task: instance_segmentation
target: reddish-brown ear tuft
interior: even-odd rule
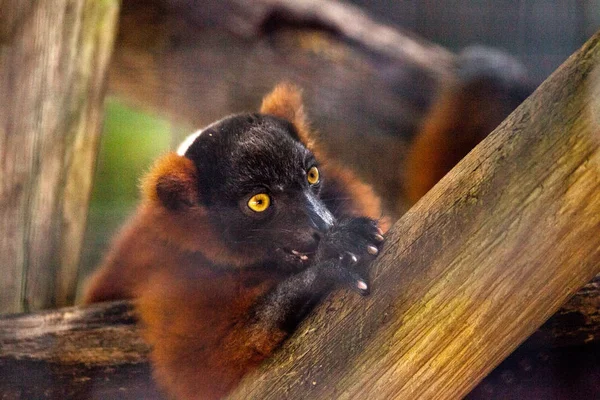
[[[299,136],[303,143],[309,148],[313,146],[313,141],[310,135],[310,128],[304,110],[301,91],[297,86],[287,82],[281,82],[272,91],[263,98],[262,104],[260,109],[260,113],[273,115],[287,120],[293,123],[298,131]]]
[[[198,198],[197,171],[192,161],[186,157],[180,156],[174,152],[171,152],[157,160],[149,173],[142,179],[142,191],[144,200],[161,205],[168,209],[174,210],[192,206],[198,203]]]

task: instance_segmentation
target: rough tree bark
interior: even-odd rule
[[[65,399],[69,398],[92,399],[151,399],[160,397],[152,382],[147,359],[149,348],[140,337],[131,305],[126,303],[110,303],[81,308],[73,307],[33,314],[8,316],[0,319],[0,389],[3,399]]]
[[[600,127],[595,114],[598,99],[591,96],[596,81],[591,79],[593,68],[600,65],[600,36],[599,32],[560,68],[521,106],[394,226],[388,238],[386,249],[378,261],[373,286],[376,291],[367,299],[341,295],[314,314],[295,337],[258,373],[249,377],[232,398],[290,399],[309,398],[366,398],[376,393],[379,398],[459,398],[466,395],[475,385],[547,319],[574,293],[600,271],[600,150]]]
[[[0,126],[0,233],[0,253],[2,257],[0,268],[0,313],[40,309],[72,303],[77,283],[77,273],[101,123],[106,73],[112,48],[118,5],[118,0],[45,0],[41,1],[3,0],[0,5]]]

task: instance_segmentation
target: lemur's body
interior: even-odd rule
[[[144,182],[144,202],[116,241],[104,264],[92,279],[86,294],[86,302],[135,297],[147,341],[152,345],[152,361],[158,382],[175,398],[218,398],[229,392],[245,373],[253,369],[276,349],[320,298],[338,284],[345,284],[364,294],[369,290],[366,268],[378,252],[383,238],[375,220],[381,217],[379,201],[369,187],[359,182],[353,174],[325,159],[312,140],[304,119],[300,97],[293,87],[281,85],[265,99],[260,114],[247,114],[230,117],[211,125],[181,149],[182,155],[172,153],[159,160]]]

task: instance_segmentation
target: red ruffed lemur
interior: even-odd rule
[[[336,164],[319,149],[306,122],[299,91],[291,85],[282,83],[264,99],[259,113],[233,115],[216,122],[187,139],[178,150],[159,159],[143,182],[143,200],[136,213],[116,239],[103,264],[90,280],[85,296],[85,303],[127,298],[135,299],[145,338],[152,348],[151,357],[155,378],[169,395],[179,399],[210,399],[224,397],[244,375],[256,367],[275,350],[322,297],[336,287],[347,286],[362,294],[369,292],[368,266],[380,251],[387,223],[382,218],[379,200],[372,190],[347,169]]]

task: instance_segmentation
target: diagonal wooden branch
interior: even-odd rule
[[[593,68],[600,64],[600,36],[599,32],[554,74],[494,132],[395,225],[389,236],[386,250],[378,261],[373,286],[376,290],[367,300],[348,295],[335,297],[315,314],[275,358],[247,380],[231,398],[291,399],[310,398],[412,398],[461,398],[548,318],[578,289],[600,272],[600,154],[599,150],[600,128],[593,111],[597,106],[593,97]]]

